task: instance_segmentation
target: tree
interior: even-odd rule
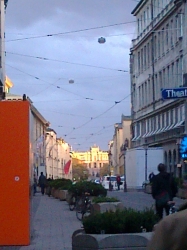
[[[100,170],[100,176],[102,176],[109,175],[110,171],[109,170],[109,165],[106,163],[104,163],[102,168]]]
[[[77,180],[87,180],[88,178],[88,171],[85,163],[79,160],[80,159],[73,158],[72,161],[72,173],[73,179],[75,178]]]

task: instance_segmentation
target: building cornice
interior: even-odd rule
[[[134,50],[138,49],[138,47],[140,47],[143,42],[144,44],[144,41],[148,40],[148,38],[152,35],[152,31],[153,32],[159,28],[166,20],[167,19],[177,10],[179,6],[175,5],[173,5],[173,7],[168,11],[166,15],[155,24],[152,29],[147,32],[142,38],[139,42],[132,47],[131,46],[130,50],[132,54]],[[157,17],[156,16],[146,29],[150,26],[152,26],[155,21]],[[132,42],[136,42],[137,39],[138,41],[138,36],[137,38],[132,40]]]
[[[140,0],[140,1],[136,6],[131,13],[132,14],[135,16],[136,16],[142,7],[146,4],[147,0]]]

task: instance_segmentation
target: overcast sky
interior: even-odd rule
[[[109,141],[113,138],[115,123],[121,122],[121,114],[130,115],[130,85],[129,64],[129,52],[131,45],[131,40],[136,37],[135,19],[130,13],[139,1],[133,0],[9,0],[6,15],[5,29],[6,35],[6,73],[14,84],[11,93],[16,94],[25,94],[29,96],[40,113],[50,122],[50,126],[56,131],[58,137],[62,137],[76,150],[87,150],[94,144],[98,145],[101,150],[107,150]],[[106,37],[106,43],[98,44],[98,37]],[[69,80],[74,80],[74,84],[69,84]]]

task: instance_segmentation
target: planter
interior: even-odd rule
[[[66,200],[67,192],[69,191],[65,190],[59,190],[58,197],[60,200],[61,201],[65,201]]]
[[[115,212],[117,209],[122,210],[124,209],[124,206],[122,202],[105,202],[103,203],[96,203],[92,204],[93,208],[92,214],[99,213],[103,213],[107,211],[111,211]]]
[[[51,196],[54,197],[55,190],[54,187],[52,187],[51,192]]]
[[[124,249],[129,250],[146,250],[147,245],[152,235],[152,233],[143,233],[121,234],[86,234],[78,230],[73,233],[72,240],[72,250],[88,250],[86,249],[93,250],[105,249],[116,250],[120,250]]]
[[[59,197],[59,191],[61,190],[55,189],[54,194],[54,198],[58,199]]]
[[[152,192],[152,185],[148,184],[145,186],[145,193],[151,194]]]
[[[187,194],[187,190],[184,188],[180,188],[179,187],[178,192],[176,196],[179,198],[186,199]]]

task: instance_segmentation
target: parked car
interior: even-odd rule
[[[100,184],[100,180],[99,179],[95,179],[95,181],[93,181],[97,184]]]
[[[111,185],[113,186],[113,190],[116,184],[116,176],[104,176],[102,182],[103,187],[108,190],[109,190],[109,183],[111,180]]]

